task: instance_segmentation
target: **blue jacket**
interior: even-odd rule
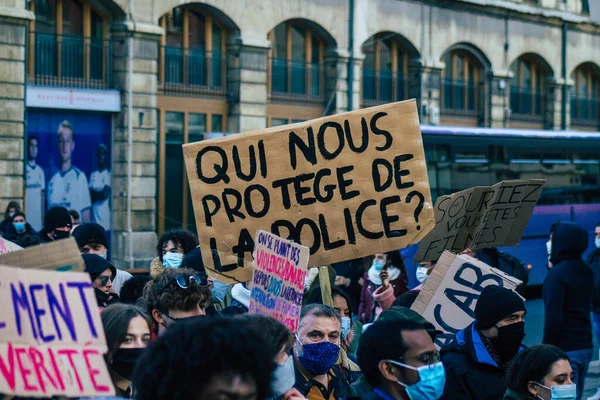
[[[441,399],[446,400],[460,399],[465,400],[501,400],[506,392],[505,375],[505,370],[500,367],[488,352],[476,328],[474,322],[466,328],[458,332],[452,342],[442,348],[440,352],[446,375],[446,384]]]
[[[569,222],[560,222],[552,233],[552,247],[551,260],[553,267],[548,271],[543,286],[543,298],[545,306],[545,322],[543,343],[555,345],[565,351],[572,351],[593,348],[590,314],[594,279],[593,272],[582,259],[582,255],[587,248],[588,242],[588,234],[582,227],[577,224]]]

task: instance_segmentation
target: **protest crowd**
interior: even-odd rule
[[[34,232],[17,202],[10,202],[0,227],[7,255],[75,240],[97,304],[83,310],[79,320],[89,320],[92,346],[104,331],[102,368],[84,358],[90,375],[71,377],[71,381],[90,380],[98,392],[68,398],[129,398],[143,400],[191,399],[232,400],[327,400],[350,399],[383,400],[487,399],[524,400],[580,399],[593,350],[592,334],[600,335],[600,222],[594,231],[596,250],[584,258],[590,233],[571,221],[552,224],[547,245],[548,269],[543,288],[545,319],[543,343],[527,347],[523,344],[527,314],[523,289],[528,273],[517,260],[510,259],[495,247],[467,247],[452,255],[452,260],[461,260],[459,275],[470,268],[481,278],[483,269],[493,267],[507,274],[472,283],[469,290],[454,295],[451,306],[461,307],[468,319],[457,320],[445,313],[445,304],[430,311],[424,296],[433,281],[450,274],[452,261],[446,263],[449,252],[423,259],[416,270],[417,286],[410,287],[407,264],[401,248],[318,266],[309,261],[308,248],[288,242],[271,233],[258,231],[254,259],[256,265],[252,279],[236,279],[208,263],[207,255],[195,232],[167,230],[158,240],[155,258],[145,273],[132,274],[112,262],[105,229],[95,222],[79,223],[77,215],[62,207],[52,207],[45,215],[41,232]],[[63,398],[51,392],[44,396],[49,387],[68,387],[68,379],[61,378],[56,361],[40,361],[51,333],[67,338],[68,309],[60,303],[76,294],[66,291],[75,284],[56,282],[57,289],[30,286],[29,292],[12,285],[10,292],[0,281],[0,294],[13,300],[1,306],[15,311],[18,333],[31,323],[38,350],[12,349],[4,344],[0,356],[0,390],[2,399]],[[45,310],[35,301],[47,290]],[[55,330],[39,318],[53,317]],[[281,264],[272,264],[277,253],[282,257]],[[97,330],[91,329],[95,320],[102,326]],[[281,275],[278,288],[272,276]]]

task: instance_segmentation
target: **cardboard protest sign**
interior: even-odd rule
[[[335,262],[398,249],[419,241],[433,226],[433,213],[416,102],[410,100],[299,123],[184,145],[184,155],[204,264],[212,276],[225,282],[248,281],[252,275],[253,232],[262,229],[310,247],[310,265],[326,265]]]
[[[251,299],[248,313],[255,313],[272,317],[283,323],[293,332],[297,332],[302,303],[305,275],[306,277],[309,254],[309,248],[284,239],[271,233],[259,230],[256,234],[255,258],[251,292]]]
[[[503,272],[467,255],[457,255],[445,250],[428,278],[411,308],[444,333],[436,336],[435,344],[440,348],[453,338],[456,333],[469,325],[475,318],[474,309],[481,292],[487,285],[497,285],[513,290],[522,282],[508,275]]]
[[[74,397],[114,395],[114,389],[103,356],[107,349],[100,315],[89,275],[81,272],[60,272],[0,266],[0,302],[3,306],[0,318],[0,393],[31,397],[50,397],[54,395]]]
[[[3,254],[11,252],[18,251],[23,249],[22,247],[10,241],[4,239],[0,237],[0,255]]]
[[[487,187],[475,187],[446,196],[442,196],[437,199],[434,209],[436,225],[420,243],[413,261],[432,261],[437,260],[444,250],[460,252],[468,248],[475,249],[499,246],[512,246],[518,244],[524,232],[541,193],[545,180],[532,179],[522,180],[503,181],[495,185]]]
[[[0,255],[0,265],[6,265],[23,268],[30,268],[61,271],[83,271],[85,266],[78,247],[74,239],[70,238],[36,246],[21,250],[15,251]]]

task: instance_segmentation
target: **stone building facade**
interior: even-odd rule
[[[113,257],[118,264],[146,267],[155,255],[156,236],[169,228],[194,228],[193,213],[183,167],[181,145],[201,139],[297,121],[408,98],[417,98],[423,124],[501,128],[599,130],[600,52],[600,27],[590,21],[587,0],[458,0],[454,1],[394,0],[212,0],[201,1],[169,0],[158,2],[140,0],[0,0],[0,111],[0,210],[12,199],[29,205],[26,163],[32,159],[31,136],[42,135],[37,141],[46,177],[41,208],[51,205],[49,182],[65,184],[71,163],[61,153],[60,120],[72,118],[71,139],[80,144],[72,165],[84,164],[91,158],[93,166],[76,170],[85,174],[93,197],[80,204],[92,205],[88,218],[104,219],[108,207]],[[101,149],[83,147],[80,143],[94,143],[95,134],[101,136],[108,153],[101,158]],[[130,41],[132,37],[132,109],[129,113],[129,65]],[[92,133],[106,124],[105,132]]]

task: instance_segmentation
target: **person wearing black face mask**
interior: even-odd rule
[[[483,400],[502,399],[506,389],[505,377],[507,368],[511,361],[523,347],[522,342],[525,336],[524,321],[526,312],[524,300],[512,290],[490,284],[482,291],[475,307],[475,321],[466,328],[457,333],[454,340],[441,349],[441,358],[446,371],[446,383],[442,399],[464,399]]]
[[[85,264],[85,271],[90,275],[96,298],[99,307],[104,308],[118,301],[119,299],[117,294],[112,291],[112,283],[116,275],[116,268],[105,259],[95,254],[84,254],[82,257]]]
[[[131,381],[135,365],[151,338],[150,330],[151,320],[144,312],[135,306],[123,304],[114,304],[102,311],[101,316],[106,338],[108,349],[105,359],[118,397],[133,398],[134,394]]]
[[[67,209],[61,206],[57,206],[49,209],[44,217],[44,227],[39,234],[42,241],[46,243],[67,238],[71,236],[70,233],[72,225],[71,218]]]

